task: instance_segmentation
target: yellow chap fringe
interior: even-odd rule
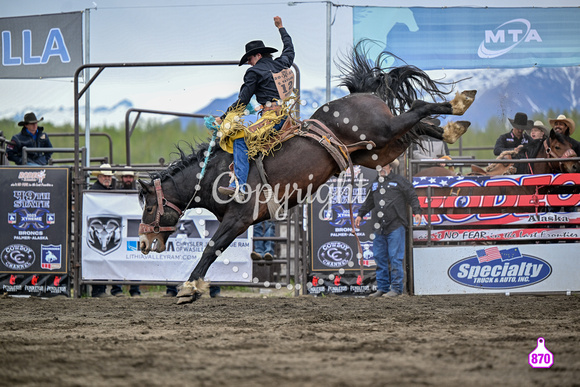
[[[279,131],[272,130],[274,126],[278,124],[286,117],[293,118],[297,121],[299,100],[297,96],[297,89],[291,96],[282,101],[277,101],[274,103],[282,107],[280,110],[271,110],[263,112],[262,116],[254,123],[247,125],[244,121],[244,116],[248,115],[249,113],[245,106],[239,106],[232,110],[227,114],[220,127],[220,146],[225,152],[233,153],[233,141],[240,138],[244,138],[248,149],[248,158],[253,159],[260,153],[268,155],[274,152],[281,142],[281,137]]]

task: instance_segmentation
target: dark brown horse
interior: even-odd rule
[[[458,93],[451,102],[429,103],[421,100],[407,101],[418,92],[410,86],[418,85],[429,94],[443,95],[437,84],[419,69],[409,66],[394,68],[387,73],[375,67],[370,67],[359,51],[355,50],[349,73],[345,75],[343,83],[349,88],[351,94],[323,105],[310,117],[327,125],[341,143],[347,146],[371,140],[366,146],[350,148],[352,163],[377,169],[398,157],[418,134],[425,132],[450,141],[465,132],[469,123],[450,123],[444,129],[433,127],[414,128],[422,118],[434,115],[462,115],[474,101],[475,91]],[[205,144],[192,154],[186,155],[181,151],[181,158],[162,172],[151,174],[152,182],[141,182],[140,199],[144,206],[140,235],[140,249],[145,254],[151,251],[163,252],[168,237],[173,231],[183,211],[189,208],[206,208],[218,218],[220,225],[205,249],[199,262],[180,291],[178,303],[191,302],[198,298],[207,284],[203,280],[210,266],[232,242],[250,226],[270,217],[259,173],[255,163],[251,161],[248,182],[250,189],[245,203],[238,203],[218,193],[216,188],[228,183],[228,168],[234,157],[215,146],[206,160],[209,145]],[[273,188],[275,200],[288,209],[304,201],[332,176],[340,173],[341,169],[330,154],[316,141],[306,137],[296,136],[289,140],[271,157],[264,158],[263,162],[269,185]],[[371,88],[389,90],[386,101],[394,106],[390,109],[385,101],[371,92]],[[392,115],[391,110],[407,107],[406,111],[398,115]],[[459,134],[451,132],[459,128]],[[416,133],[408,134],[413,128]]]

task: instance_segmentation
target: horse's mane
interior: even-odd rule
[[[348,55],[337,63],[341,73],[339,86],[346,86],[350,93],[373,93],[386,102],[393,114],[397,115],[403,113],[411,107],[413,101],[428,95],[435,101],[437,98],[442,99],[453,91],[453,87],[456,82],[444,82],[433,80],[422,70],[414,66],[406,64],[398,67],[381,67],[390,57],[405,63],[402,59],[392,53],[385,51],[381,52],[374,62],[368,58],[367,44],[373,42],[366,39],[360,41],[353,47]],[[449,87],[448,91],[443,89]]]
[[[422,70],[412,65],[408,65],[400,58],[394,54],[386,51],[381,52],[373,63],[369,58],[367,44],[376,42],[366,39],[360,41],[353,47],[348,55],[337,63],[341,73],[339,86],[346,86],[350,93],[374,93],[386,103],[393,114],[400,115],[409,109],[415,100],[428,96],[434,101],[441,99],[445,100],[445,96],[450,94],[457,82],[444,82],[433,80]],[[421,121],[402,137],[396,141],[404,144],[419,143],[419,136],[424,133],[424,125]],[[402,66],[381,67],[391,57],[406,64]],[[446,92],[445,88],[450,88]]]
[[[204,160],[209,147],[209,143],[203,142],[194,147],[192,144],[186,142],[184,146],[176,144],[176,151],[171,154],[179,156],[172,162],[168,166],[165,170],[152,172],[149,174],[152,180],[156,178],[163,180],[166,178],[171,178],[176,174],[193,164]],[[187,148],[187,153],[183,148]]]

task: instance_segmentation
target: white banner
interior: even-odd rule
[[[153,281],[186,281],[200,260],[203,250],[213,235],[219,224],[214,215],[205,210],[199,209],[187,211],[178,224],[178,230],[168,239],[167,250],[161,253],[150,253],[144,256],[139,250],[138,226],[141,220],[142,211],[135,192],[115,193],[91,191],[83,194],[82,269],[82,280],[130,280]],[[221,281],[250,282],[252,278],[252,262],[250,256],[252,248],[252,227],[247,232],[238,237],[211,266],[206,276],[210,281]]]
[[[415,295],[467,294],[476,293],[520,293],[580,291],[580,269],[577,243],[555,243],[549,244],[437,247],[413,248],[413,267]]]

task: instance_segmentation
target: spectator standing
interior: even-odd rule
[[[53,147],[48,136],[44,131],[43,127],[37,126],[44,118],[37,119],[36,115],[32,112],[24,114],[24,119],[17,124],[23,127],[20,132],[12,137],[11,142],[8,142],[6,149],[8,159],[18,165],[23,165],[22,147],[33,148],[51,148]],[[26,165],[37,166],[47,165],[52,155],[52,151],[44,151],[42,152],[28,152]]]
[[[96,174],[97,181],[90,186],[89,190],[113,190],[113,173],[109,164],[102,164],[99,170],[94,172],[93,174]],[[106,285],[92,285],[91,296],[97,298],[103,298],[110,297],[110,295],[106,293]],[[122,290],[120,286],[116,285],[119,289],[115,288],[116,292],[113,294],[113,289],[111,290],[111,294],[116,296],[116,295],[120,293],[122,297]]]
[[[373,253],[377,266],[376,273],[377,291],[369,297],[393,297],[401,295],[403,291],[404,272],[403,263],[406,242],[406,228],[408,224],[407,213],[407,207],[411,205],[416,223],[421,221],[421,210],[417,195],[411,183],[400,175],[396,174],[393,170],[398,167],[398,159],[380,169],[378,178],[372,183],[370,192],[358,213],[355,222],[355,227],[359,227],[363,217],[374,208],[375,230],[373,244]]]
[[[525,144],[529,143],[532,139],[525,131],[530,131],[533,125],[533,121],[528,120],[526,113],[519,112],[515,114],[514,119],[508,118],[509,121],[512,127],[512,130],[506,134],[500,135],[496,142],[494,149],[494,155],[499,156],[503,151],[514,150],[518,152],[522,149]]]
[[[135,190],[135,173],[132,171],[124,170],[120,172],[120,181],[118,184],[118,188],[122,190]],[[131,297],[137,297],[141,296],[140,288],[139,285],[130,285],[129,289],[129,293]],[[118,296],[122,295],[122,285],[113,285],[111,290],[111,294]]]

